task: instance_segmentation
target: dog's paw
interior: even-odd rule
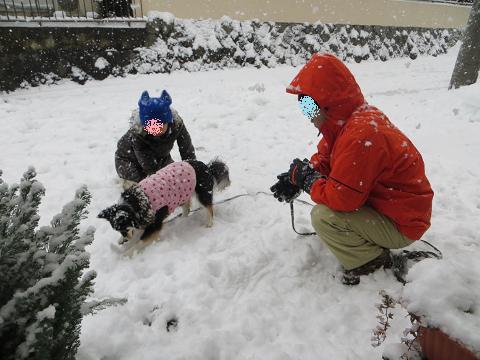
[[[132,258],[134,254],[138,252],[138,249],[134,248],[136,247],[131,247],[133,248],[128,249],[122,253],[122,255],[123,257]]]
[[[128,244],[116,245],[118,244],[110,243],[110,249],[115,253],[121,255],[125,252]]]
[[[120,245],[127,243],[130,240],[127,238],[122,236],[122,237],[119,238],[117,242],[119,246]]]
[[[124,257],[131,258],[135,255],[139,253],[143,248],[142,244],[140,243],[136,243],[131,246],[127,248],[122,252],[122,256]]]
[[[131,244],[133,245],[124,251],[123,256],[125,256],[130,258],[137,253],[139,253],[143,251],[143,249],[150,245],[157,240],[159,239],[154,236],[155,235],[159,236],[158,235],[158,233],[154,233],[149,237],[145,240],[140,240],[133,244]]]
[[[189,200],[188,202],[182,205],[182,216],[187,218],[191,210],[191,203]]]
[[[213,227],[213,221],[209,221],[206,225],[207,228],[209,228]]]

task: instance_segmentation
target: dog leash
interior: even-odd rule
[[[432,257],[438,259],[443,259],[443,254],[439,249],[429,242],[421,239],[420,241],[425,244],[432,248],[435,252],[427,251],[414,251],[412,252],[407,250],[403,250],[403,254],[410,259],[414,259],[421,256]],[[290,204],[291,222],[293,230],[299,235],[306,236],[317,235],[316,232],[301,233],[296,230],[294,223],[294,207],[293,200]],[[294,199],[296,201],[308,205],[313,206],[313,205],[305,201]]]
[[[292,228],[296,234],[303,236],[308,236],[317,235],[316,232],[300,232],[296,230],[295,223],[294,206],[294,202],[296,202],[313,207],[314,205],[306,201],[298,199],[294,199],[293,201],[289,202],[290,208],[291,224]],[[236,199],[242,197],[251,197],[256,196],[260,194],[270,196],[274,195],[263,191],[258,191],[252,194],[251,193],[239,194],[222,200],[214,203],[214,205],[219,204],[225,203]],[[436,247],[427,241],[425,240],[418,240],[424,243],[431,247],[437,254],[428,252],[434,257],[440,260],[443,256],[442,252]],[[182,216],[182,214],[179,214],[174,217],[164,222],[166,223],[170,222]],[[201,209],[200,207],[190,211],[195,212]]]
[[[291,224],[294,231],[296,233],[299,235],[303,236],[307,236],[316,235],[316,232],[306,232],[308,233],[299,232],[296,230],[294,222],[294,204],[293,206],[294,201],[296,201],[313,206],[313,205],[307,202],[300,200],[295,199],[289,203],[290,205]]]
[[[213,205],[221,204],[238,198],[247,196],[251,197],[255,196],[259,194],[272,195],[262,191],[259,191],[254,194],[244,193],[246,194],[239,194],[222,200],[217,202],[213,203]],[[168,223],[182,216],[182,214],[179,214],[174,217],[164,222],[164,223]],[[202,208],[200,207],[197,208],[190,211],[191,212],[195,212],[200,210]]]
[[[299,235],[304,236],[316,235],[316,233],[314,232],[303,233],[296,230],[294,219],[294,211],[293,202],[295,201],[307,205],[314,206],[306,201],[295,199],[289,203],[290,205],[291,224],[294,231],[296,233]],[[252,194],[250,193],[239,194],[222,200],[212,204],[215,205],[225,203],[236,199],[242,197],[251,197],[256,196],[260,194],[270,196],[274,195],[263,191],[258,191]],[[182,216],[182,214],[179,214],[174,217],[164,222],[169,223]],[[189,212],[195,212],[201,209],[201,207],[196,208]]]

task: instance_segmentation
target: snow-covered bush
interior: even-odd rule
[[[414,314],[409,313],[410,322],[410,326],[404,330],[403,334],[404,336],[400,339],[401,343],[390,344],[386,347],[382,355],[382,359],[389,360],[421,360],[421,353],[420,344],[418,343],[419,329],[421,317]],[[389,294],[384,290],[379,292],[382,299],[381,303],[376,304],[376,307],[379,313],[377,316],[378,324],[373,331],[373,335],[371,339],[371,344],[374,348],[379,346],[387,339],[387,332],[390,327],[394,319],[393,311],[397,305],[401,303],[401,299],[397,299]]]
[[[106,35],[99,29],[94,30],[98,37],[91,39],[91,31],[77,30],[77,39],[87,38],[77,50],[62,46],[63,41],[55,40],[55,50],[41,48],[36,52],[26,56],[24,60],[27,68],[21,75],[13,73],[0,81],[0,89],[13,90],[26,80],[31,86],[56,83],[62,78],[69,78],[81,85],[92,79],[102,80],[111,75],[122,76],[128,73],[168,73],[181,69],[189,71],[246,67],[274,67],[280,64],[297,66],[302,65],[316,52],[331,52],[345,61],[386,60],[399,57],[408,57],[414,59],[421,55],[436,56],[447,52],[460,38],[461,31],[454,29],[409,28],[360,25],[261,22],[257,20],[238,21],[225,16],[220,19],[196,20],[175,18],[171,13],[149,12],[146,28],[113,29],[114,36]],[[34,46],[27,35],[15,41],[27,49]],[[17,52],[10,54],[11,64],[18,65]],[[55,55],[62,54],[59,61],[51,61],[52,51]],[[125,12],[123,4],[116,11]],[[70,36],[65,36],[66,44],[71,41]],[[103,16],[124,16],[104,13]],[[112,1],[100,1],[104,5]]]
[[[26,81],[32,86],[56,83],[62,78],[69,78],[81,85],[92,79],[102,80],[111,75],[122,76],[128,73],[168,73],[180,69],[191,71],[245,67],[274,67],[280,64],[297,66],[305,63],[314,53],[323,51],[333,53],[345,61],[386,60],[398,57],[409,57],[414,60],[421,54],[435,56],[444,53],[457,42],[462,32],[456,29],[411,28],[359,25],[260,22],[256,20],[238,21],[225,16],[220,19],[196,20],[175,18],[171,13],[149,12],[146,28],[112,29],[113,36],[97,29],[95,38],[91,38],[91,30],[76,30],[76,39],[83,39],[80,47],[73,49],[62,44],[70,44],[70,35],[65,35],[65,41],[55,40],[55,50],[41,48],[36,52],[25,55],[24,62],[26,69],[20,74],[11,73],[0,82],[0,90],[13,90]],[[102,17],[120,16],[129,9],[119,3],[114,8],[116,15],[109,12],[111,0],[98,0]],[[22,49],[36,46],[27,34],[14,40]],[[13,67],[18,66],[17,51],[9,55]],[[62,54],[59,61],[52,61],[52,56]],[[51,38],[49,33],[40,36]]]
[[[71,69],[71,76],[72,80],[78,83],[83,85],[88,79],[89,77],[87,73],[81,69],[75,66],[72,66]]]
[[[352,60],[359,62],[371,59],[384,61],[397,57],[409,57],[413,60],[423,53],[435,56],[446,52],[448,48],[455,44],[460,34],[459,30],[384,27],[376,26],[324,24],[320,23],[310,24],[292,24],[252,21],[240,21],[225,17],[219,20],[199,20],[179,19],[168,13],[150,12],[148,30],[153,46],[137,48],[132,63],[124,69],[132,73],[146,73],[169,72],[178,69],[192,71],[230,67],[252,66],[259,67],[273,67],[279,64],[300,65],[306,62],[315,52],[324,51],[333,53],[345,60]]]
[[[89,266],[89,255],[84,248],[94,240],[94,229],[90,227],[80,236],[78,227],[81,220],[87,214],[86,207],[90,201],[90,194],[84,186],[78,190],[73,201],[65,205],[62,211],[52,219],[50,225],[36,229],[39,221],[38,209],[45,189],[35,178],[36,174],[34,169],[30,168],[23,176],[19,185],[8,186],[0,177],[0,350],[0,359],[74,359],[79,343],[79,338],[82,316],[92,310],[84,301],[93,292],[93,281],[96,276],[95,271],[86,271]]]

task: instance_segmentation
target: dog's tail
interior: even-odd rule
[[[230,185],[229,169],[225,162],[224,162],[218,158],[215,158],[209,162],[207,166],[210,172],[214,178],[214,186],[215,190],[219,191],[223,190]]]

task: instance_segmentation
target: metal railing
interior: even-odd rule
[[[461,5],[472,5],[473,1],[474,0],[417,0],[419,1],[430,2],[439,3],[443,3]]]
[[[0,21],[35,20],[50,20],[48,21],[75,19],[87,19],[91,20],[108,19],[129,19],[144,18],[142,0],[0,0]]]

